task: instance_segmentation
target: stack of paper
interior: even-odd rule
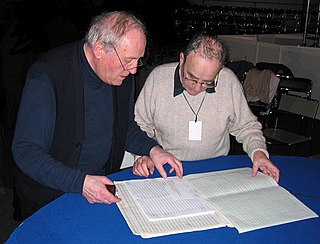
[[[319,216],[311,210],[286,190],[278,185],[272,178],[261,173],[253,178],[251,168],[243,168],[223,171],[187,175],[182,179],[174,177],[138,180],[115,182],[118,190],[117,194],[123,200],[117,204],[134,235],[140,235],[145,238],[185,232],[196,231],[227,226],[236,228],[240,233],[262,228]]]

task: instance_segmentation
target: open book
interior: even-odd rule
[[[188,175],[181,179],[174,177],[123,181],[115,182],[118,190],[117,194],[123,200],[117,204],[132,232],[145,238],[194,231],[223,227],[227,226],[235,228],[241,233],[271,226],[317,217],[319,216],[311,210],[286,190],[280,186],[270,177],[259,172],[257,176],[252,178],[252,168],[236,169]]]

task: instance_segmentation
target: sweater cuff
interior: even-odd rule
[[[72,187],[70,191],[71,192],[75,193],[79,193],[82,194],[83,190],[84,181],[86,176],[86,174],[80,171],[79,170],[76,176],[72,185]]]
[[[258,149],[254,149],[251,153],[250,157],[252,162],[253,162],[253,158],[254,154],[256,151],[260,151],[264,153],[267,157],[268,158],[269,158],[269,154],[267,150],[260,148],[256,148]]]

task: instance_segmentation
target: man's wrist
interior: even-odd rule
[[[266,150],[262,149],[257,149],[253,151],[251,159],[253,163],[257,158],[257,157],[259,158],[264,157],[269,158],[269,154]]]
[[[159,145],[157,145],[152,148],[151,149],[149,154],[151,158],[153,155],[153,154],[158,153],[156,152],[161,151],[164,149]]]

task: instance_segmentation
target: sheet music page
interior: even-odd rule
[[[177,177],[168,177],[167,179],[159,178],[154,179],[134,180],[125,181],[124,183],[133,198],[141,208],[142,210],[150,220],[165,218],[173,218],[193,215],[198,214],[214,213],[212,206],[200,196],[189,182]]]
[[[221,197],[215,197],[207,199],[215,208],[218,211],[224,216],[230,220],[239,233],[241,233],[263,228],[296,221],[311,218],[318,217],[318,215],[306,206],[286,190],[279,186],[276,187],[264,188],[258,190],[228,195]]]
[[[159,220],[150,221],[143,212],[131,195],[123,182],[115,182],[117,189],[117,195],[122,199],[117,205],[133,234],[140,235],[144,238],[149,238],[158,236],[162,236],[172,234],[211,229],[216,228],[223,227],[230,224],[230,222],[218,213],[212,213],[200,215],[178,218],[171,219]]]
[[[267,176],[260,172],[256,177],[252,177],[252,169],[248,168],[241,168],[232,170],[204,173],[206,174],[195,174],[186,176],[190,182],[195,187],[201,196],[213,205],[215,210],[231,221],[238,231],[240,233],[262,228],[319,216],[316,214],[286,190],[278,185],[271,177]]]

